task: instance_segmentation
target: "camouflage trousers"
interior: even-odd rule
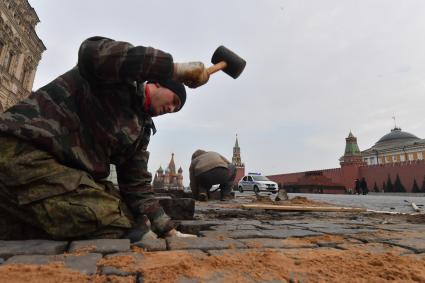
[[[86,239],[93,238],[119,238],[125,235],[133,223],[132,215],[122,200],[118,190],[109,182],[95,182],[88,173],[65,166],[57,162],[51,154],[36,148],[26,142],[10,136],[0,136],[0,239],[23,239],[44,238],[60,240]]]

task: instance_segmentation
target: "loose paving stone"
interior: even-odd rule
[[[88,275],[92,275],[96,274],[97,270],[97,262],[102,258],[102,254],[96,253],[88,253],[90,254],[80,255],[70,255],[65,257],[65,266],[72,269],[79,271],[80,273]]]
[[[188,254],[193,257],[197,259],[204,259],[208,257],[208,254],[199,249],[191,249],[189,250],[178,250],[168,251],[164,251],[152,252],[154,253],[161,256],[164,256],[164,258],[167,258],[167,254],[172,253],[175,255],[180,255],[178,254],[186,255]]]
[[[355,225],[364,227],[366,228],[375,226],[374,225],[374,224],[367,220],[363,219],[358,219],[352,220],[348,219],[344,219],[341,221],[337,221],[333,222],[336,224],[349,225]]]
[[[267,223],[274,226],[285,226],[290,225],[288,226],[295,225],[308,225],[310,222],[307,221],[303,219],[304,220],[267,220],[262,222]]]
[[[92,275],[96,274],[97,270],[97,262],[102,258],[102,254],[90,253],[89,254],[79,255],[73,255],[65,254],[57,255],[17,255],[10,258],[4,264],[29,264],[42,265],[51,263],[56,262],[63,262],[65,267],[75,270],[83,274],[88,275]]]
[[[299,223],[295,223],[292,225],[296,225],[298,227],[303,227],[311,229],[316,228],[328,228],[332,227],[335,228],[346,227],[346,225],[335,224],[333,223],[322,221],[314,221],[316,222]]]
[[[261,232],[268,238],[282,239],[292,237],[300,237],[313,236],[324,235],[321,233],[308,230],[298,229],[280,229],[276,230],[266,230]]]
[[[330,238],[326,237],[324,237],[316,239],[311,239],[312,241],[320,247],[335,247],[340,244],[349,243],[353,243],[362,244],[362,242],[352,239],[344,239],[344,237],[340,236],[331,236]]]
[[[388,231],[382,232],[384,231],[377,231],[379,232],[369,233],[360,233],[352,235],[350,236],[353,238],[359,240],[363,242],[371,243],[372,242],[386,242],[392,239],[402,239],[403,237],[401,233],[393,233]]]
[[[404,238],[402,239],[394,239],[386,241],[386,243],[399,246],[405,248],[410,249],[416,252],[417,253],[425,253],[425,238]]]
[[[223,237],[235,239],[240,239],[263,238],[271,238],[282,239],[290,237],[301,237],[310,236],[323,235],[322,233],[303,229],[299,229],[281,228],[282,229],[266,230],[246,230],[224,231],[201,231],[200,234],[206,237],[218,238]]]
[[[255,230],[257,227],[253,225],[244,224],[242,225],[238,225],[236,230]]]
[[[215,231],[200,231],[199,235],[202,237],[214,238],[218,239],[225,238],[231,238],[229,234],[230,234],[230,231],[219,231],[213,230]]]
[[[208,229],[202,229],[205,230],[213,229],[217,226],[235,226],[235,230],[237,227],[237,226],[244,225],[253,225],[251,226],[260,225],[261,223],[261,221],[255,220],[249,220],[242,218],[238,219],[224,220],[220,220],[215,223]],[[209,221],[207,221],[210,223],[213,223]]]
[[[107,266],[103,266],[100,268],[100,272],[102,275],[113,276],[131,276],[137,274],[134,272],[129,272],[121,270],[115,267]]]
[[[367,251],[371,253],[388,253],[388,252],[399,255],[409,254],[412,252],[407,249],[402,248],[397,246],[393,246],[388,244],[378,243],[368,243],[366,244],[340,244],[336,246],[339,248],[345,250],[356,250],[354,251],[362,250]]]
[[[193,238],[180,238],[174,237],[167,239],[168,248],[171,250],[178,250],[195,249],[202,250],[219,249],[223,249],[242,248],[246,246],[242,242],[227,238],[221,240],[210,238],[205,237]]]
[[[261,225],[261,221],[257,220],[252,220],[240,219],[236,219],[234,220],[235,224],[240,225],[251,225],[255,226],[257,225]]]
[[[272,230],[284,227],[285,226],[280,226],[280,227],[276,225],[273,225],[265,223],[261,223],[261,224],[254,225],[257,229],[262,230]]]
[[[67,247],[68,243],[64,241],[36,240],[26,240],[24,241],[0,241],[0,258],[6,259],[12,256],[17,255],[30,255],[34,254],[43,255],[51,255],[63,253]]]
[[[398,232],[413,231],[422,232],[420,233],[425,233],[425,225],[412,224],[398,223],[388,223],[386,224],[377,225],[374,227],[375,229],[384,230]]]
[[[317,247],[317,245],[310,243],[296,243],[290,242],[285,239],[275,239],[261,238],[257,238],[255,239],[243,239],[239,241],[243,242],[248,248],[303,248],[312,248]]]
[[[361,233],[371,233],[377,231],[376,229],[362,229],[364,228],[358,229],[354,229],[347,227],[332,227],[316,228],[312,228],[308,227],[313,231],[315,231],[327,234],[343,235],[347,235]]]
[[[164,210],[172,219],[177,220],[189,220],[193,219],[195,208],[195,200],[191,198],[165,198],[163,199],[159,199],[160,204]]]
[[[200,235],[211,238],[219,239],[224,237],[226,238],[241,239],[258,238],[265,237],[263,232],[258,230],[236,230],[234,231],[202,231],[201,230]]]
[[[179,222],[178,230],[182,232],[183,233],[187,233],[197,235],[199,235],[200,231],[203,230],[208,230],[212,226],[222,225],[222,221],[214,220],[204,220],[206,221],[200,220],[188,220],[184,221],[179,221],[178,224]]]
[[[350,232],[355,231],[352,233],[358,233],[358,231],[366,232],[375,231],[377,230],[375,229],[367,226],[361,225],[352,225],[344,223],[337,224],[335,223],[325,222],[321,221],[323,222],[296,225],[296,226],[301,227],[303,227],[310,230],[318,231],[328,233],[328,231],[331,231],[331,234],[345,234],[345,232]]]
[[[139,262],[144,259],[144,255],[136,252],[118,252],[120,253],[115,253],[106,255],[105,258],[105,259],[109,259],[117,257],[132,257],[134,262]]]
[[[59,255],[52,257],[53,256],[43,255],[17,255],[9,258],[5,263],[6,264],[29,264],[42,265],[54,262],[64,262],[64,257],[63,255]]]
[[[265,237],[265,233],[259,230],[236,230],[238,231],[233,231],[227,234],[232,238],[235,239],[247,239],[261,237]]]
[[[132,246],[136,246],[144,249],[147,251],[164,251],[167,249],[166,245],[166,241],[163,239],[143,239],[142,241],[136,242],[132,244]]]
[[[238,228],[238,226],[234,225],[218,225],[220,226],[215,226],[209,227],[212,229],[210,230],[221,231],[228,231],[237,230]]]
[[[216,224],[216,226],[236,226],[236,227],[240,225],[254,225],[259,224],[262,222],[255,220],[237,219],[234,219],[230,220],[223,220]],[[212,226],[211,228],[213,228]]]
[[[365,242],[354,238],[353,239],[351,235],[347,236],[345,236],[346,238],[346,242],[349,244],[361,244]]]
[[[318,246],[323,247],[335,247],[339,244],[332,242],[323,242],[321,243],[317,243]]]
[[[130,241],[127,239],[97,239],[93,240],[72,241],[68,252],[72,253],[84,251],[105,254],[121,252],[125,252],[130,250]]]

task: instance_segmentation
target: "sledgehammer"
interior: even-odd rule
[[[210,75],[220,70],[222,70],[234,79],[238,78],[244,69],[246,65],[246,61],[233,52],[227,48],[223,46],[219,46],[213,54],[211,61],[214,65],[208,68],[207,71]]]

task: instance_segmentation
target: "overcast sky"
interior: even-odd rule
[[[34,89],[38,89],[75,65],[79,44],[89,36],[100,35],[141,45],[156,47],[172,54],[176,62],[201,61],[209,66],[212,53],[220,45],[224,45],[247,60],[246,70],[235,80],[222,72],[212,75],[208,84],[197,89],[189,89],[186,105],[181,112],[154,118],[158,132],[151,139],[149,168],[153,174],[159,166],[166,167],[174,151],[176,166],[184,169],[184,184],[188,185],[188,171],[191,154],[198,148],[216,151],[231,159],[236,133],[238,134],[242,160],[246,165],[247,172],[256,171],[267,175],[339,167],[338,159],[343,153],[349,130],[357,137],[361,151],[367,149],[395,126],[392,116],[396,116],[396,123],[404,130],[425,139],[425,0],[319,0],[217,0],[213,1],[185,0],[174,1],[146,0],[122,0],[118,1],[86,0],[28,0],[41,18],[36,30],[46,47],[35,78]]]

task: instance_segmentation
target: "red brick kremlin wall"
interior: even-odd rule
[[[305,175],[306,172],[298,172],[294,173],[283,174],[271,175],[266,176],[271,180],[278,183],[279,184],[291,183],[295,182]],[[342,182],[342,175],[341,168],[331,168],[333,169],[314,170],[323,172],[323,176],[329,178],[335,183],[341,184]]]
[[[415,179],[420,189],[425,176],[425,160],[418,160],[414,161],[410,161],[378,165],[362,166],[350,165],[339,168],[316,170],[314,171],[322,171],[324,176],[330,178],[335,183],[345,186],[347,190],[349,189],[353,190],[356,178],[360,179],[364,177],[366,180],[369,190],[373,191],[375,181],[381,191],[384,180],[386,183],[389,175],[394,186],[395,180],[398,173],[402,184],[407,192],[411,191]],[[306,172],[298,172],[294,173],[272,175],[266,176],[281,185],[287,183],[291,183],[295,182],[305,175]]]
[[[353,164],[351,165],[342,165],[341,170],[340,168],[341,173],[340,182],[346,189],[348,191],[354,191],[355,187],[355,181],[360,178],[359,173],[359,167],[362,165],[356,164],[358,165]]]
[[[275,175],[269,175],[267,176],[270,180],[275,182],[281,185],[286,183],[290,183],[295,182],[305,174],[305,172],[298,172],[296,173],[281,174]]]
[[[382,189],[383,183],[384,181],[387,182],[388,176],[389,174],[391,179],[393,186],[396,179],[397,173],[399,176],[402,184],[408,193],[412,190],[413,183],[415,178],[420,189],[422,187],[422,183],[424,179],[425,173],[425,160],[417,160],[415,161],[408,161],[404,162],[392,163],[381,165],[363,166],[359,168],[359,172],[360,178],[364,177],[368,185],[369,190],[372,191],[375,183],[376,182],[379,189]]]

